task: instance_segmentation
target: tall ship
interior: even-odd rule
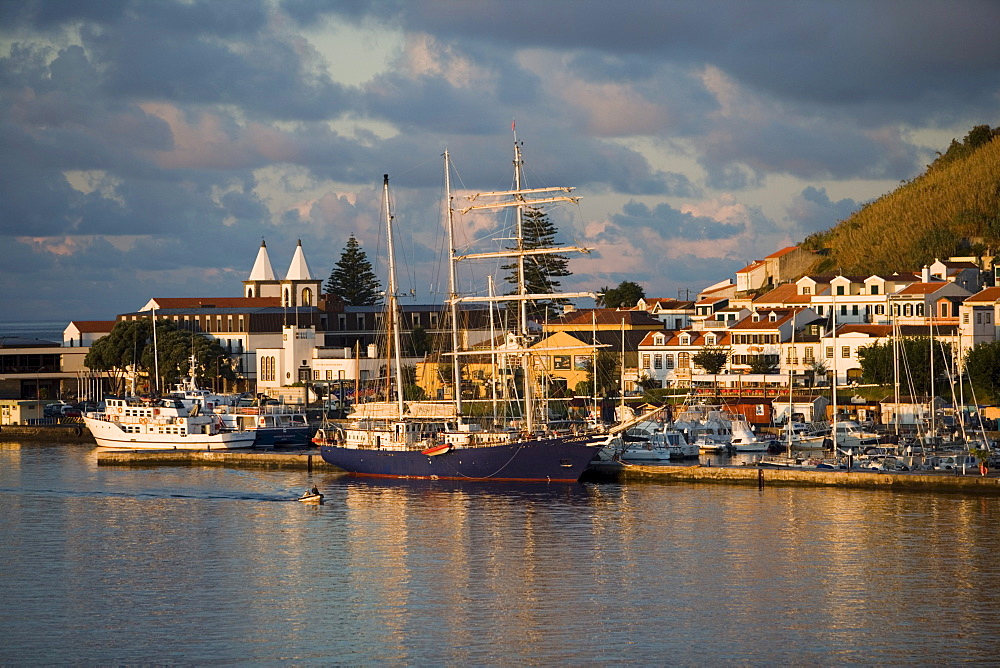
[[[393,244],[393,217],[389,196],[388,174],[384,178],[383,197],[387,236],[389,278],[386,303],[387,375],[394,371],[395,379],[389,379],[383,401],[356,405],[347,425],[341,430],[318,433],[316,438],[323,460],[352,474],[400,478],[511,481],[577,481],[610,437],[603,429],[583,425],[557,431],[544,412],[544,401],[536,401],[531,359],[528,302],[555,298],[594,297],[593,293],[529,293],[525,279],[526,258],[547,253],[590,250],[570,247],[528,248],[525,244],[524,208],[546,203],[578,201],[568,195],[570,188],[522,189],[522,161],[520,147],[514,138],[514,190],[474,195],[470,201],[487,201],[462,210],[513,208],[517,219],[511,249],[458,255],[456,249],[451,191],[449,154],[445,151],[445,212],[449,249],[449,298],[453,400],[449,402],[404,401],[398,294]],[[514,420],[465,416],[462,394],[461,363],[463,354],[490,357],[495,378],[499,378],[498,358],[502,356],[505,370],[520,370],[521,386],[517,403],[518,417]],[[458,307],[463,302],[508,303],[516,304],[516,330],[503,336],[490,336],[490,350],[460,350]],[[455,271],[459,262],[476,259],[497,259],[508,258],[516,268],[517,286],[513,294],[459,296]],[[497,342],[503,339],[502,355]]]

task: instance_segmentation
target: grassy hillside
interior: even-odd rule
[[[957,141],[928,168],[927,172],[866,206],[830,230],[812,235],[803,242],[803,247],[815,250],[825,249],[824,258],[813,272],[841,271],[846,274],[866,275],[904,270],[918,270],[935,259],[956,255],[978,255],[1000,251],[1000,135],[986,126],[978,126],[961,145]],[[987,133],[975,141],[974,133],[983,131]]]

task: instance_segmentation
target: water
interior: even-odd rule
[[[89,447],[53,444],[0,444],[0,664],[489,665],[945,663],[995,661],[992,643],[1000,630],[1000,531],[995,524],[1000,498],[841,490],[670,484],[491,485],[436,482],[372,482],[326,473],[164,467],[136,468],[98,467]],[[325,506],[307,506],[292,499],[314,483],[328,495]]]
[[[14,321],[0,322],[0,337],[11,337],[33,339],[38,339],[53,342],[61,346],[63,339],[63,332],[70,322],[66,321]]]

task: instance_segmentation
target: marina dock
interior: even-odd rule
[[[965,475],[952,472],[883,472],[852,470],[795,468],[791,467],[719,466],[628,465],[617,469],[602,471],[596,475],[624,481],[646,480],[667,483],[693,482],[723,484],[755,485],[760,488],[773,485],[853,488],[860,489],[881,489],[895,491],[983,493],[1000,495],[1000,478],[995,474],[982,476],[976,471],[968,471]]]
[[[1000,477],[994,474],[985,477],[972,470],[963,475],[950,472],[880,472],[757,467],[753,466],[718,466],[628,465],[630,466],[585,473],[584,480],[611,480],[622,482],[697,483],[763,486],[807,486],[923,492],[955,492],[1000,495]],[[315,448],[296,450],[238,451],[198,451],[176,450],[146,451],[98,451],[97,464],[104,466],[218,466],[238,468],[293,469],[338,472],[337,468],[325,462]]]

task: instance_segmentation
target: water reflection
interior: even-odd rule
[[[997,498],[852,490],[672,484],[497,485],[451,481],[368,480],[324,473],[159,467],[144,469],[98,467],[85,448],[30,445],[0,448],[0,622],[5,630],[0,663],[386,663],[390,664],[803,663],[870,663],[992,661],[990,645],[979,641],[1000,631],[996,612],[1000,599],[991,586],[998,574]],[[327,495],[324,506],[307,506],[293,500],[314,483]]]

